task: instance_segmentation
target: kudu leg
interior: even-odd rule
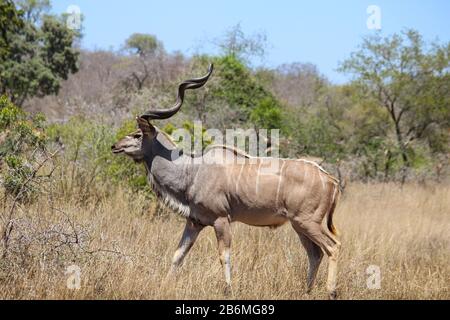
[[[302,220],[297,217],[291,221],[294,228],[297,232],[300,232],[306,236],[322,249],[328,257],[328,267],[327,290],[328,290],[330,299],[335,299],[336,297],[337,262],[340,250],[340,243],[335,236],[326,231],[321,224],[321,223],[310,220]]]
[[[300,233],[298,233],[299,238],[308,255],[309,265],[307,279],[307,293],[310,293],[313,287],[319,267],[323,257],[323,252],[321,248],[306,236]]]
[[[189,251],[196,240],[200,231],[205,227],[191,221],[191,220],[187,219],[184,231],[181,239],[178,245],[178,247],[173,257],[172,261],[172,265],[170,273],[173,273],[182,263],[185,257]]]
[[[220,218],[215,221],[214,226],[215,233],[217,238],[220,258],[221,263],[224,270],[226,285],[227,283],[227,289],[231,289],[231,260],[230,256],[231,236],[231,232],[230,223],[227,218]]]

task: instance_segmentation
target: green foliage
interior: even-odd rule
[[[311,65],[296,63],[284,65],[276,69],[252,68],[248,58],[264,53],[257,37],[247,37],[238,26],[229,32],[219,45],[222,49],[220,56],[197,55],[189,59],[168,55],[154,35],[134,34],[128,38],[125,47],[136,55],[115,55],[110,70],[129,68],[131,75],[126,80],[125,101],[136,92],[129,84],[129,80],[139,90],[157,82],[148,92],[152,94],[151,105],[164,106],[174,99],[173,93],[180,80],[203,74],[211,61],[216,69],[207,84],[202,89],[188,91],[181,112],[163,127],[163,131],[175,137],[175,129],[181,127],[191,134],[191,141],[175,140],[179,147],[194,150],[194,139],[203,141],[203,148],[212,142],[206,134],[206,128],[281,129],[281,155],[292,157],[307,156],[321,157],[328,163],[350,165],[357,178],[386,180],[397,177],[406,168],[411,172],[424,172],[443,161],[450,150],[450,106],[449,43],[425,45],[419,33],[411,30],[388,37],[377,35],[364,39],[360,48],[341,64],[340,70],[354,75],[353,81],[345,86],[332,85]],[[60,165],[67,168],[61,171],[61,181],[68,180],[63,188],[69,192],[79,189],[81,195],[88,194],[94,185],[119,185],[135,190],[148,190],[143,166],[131,165],[128,157],[111,155],[110,145],[136,129],[135,119],[126,122],[117,130],[84,118],[75,118],[67,123],[45,127],[44,122],[38,115],[30,117],[2,96],[0,103],[0,153],[4,168],[11,168],[17,175],[6,182],[12,191],[26,173],[27,152],[38,145],[47,143],[43,129],[52,137],[52,142],[64,144]],[[60,81],[75,71],[78,57],[72,46],[76,35],[66,29],[59,19],[43,14],[48,8],[47,0],[24,0],[19,2],[20,11],[8,1],[1,2],[0,65],[0,89],[19,105],[29,96],[40,96],[58,91]],[[194,120],[202,120],[203,130],[200,137],[194,130]],[[175,79],[174,70],[186,70]],[[108,86],[116,82],[108,75]],[[147,98],[143,93],[142,98],[147,106]]]
[[[133,51],[141,57],[145,57],[151,55],[155,53],[157,49],[162,47],[162,45],[157,39],[154,35],[137,33],[134,33],[127,39],[125,45],[128,49]]]
[[[136,129],[136,121],[131,119],[129,120],[125,120],[122,124],[117,131],[115,135],[115,140],[118,140],[123,138],[127,135],[135,131]]]
[[[15,197],[20,196],[19,200],[24,201],[28,201],[36,194],[37,190],[32,184],[28,185],[25,192],[20,193],[21,190],[25,182],[31,177],[33,173],[33,169],[29,164],[27,160],[20,156],[14,155],[9,155],[5,157],[5,161],[7,168],[5,171],[3,185],[7,193],[12,195]]]
[[[130,160],[123,156],[119,156],[111,154],[111,145],[136,129],[135,121],[126,121],[116,132],[112,128],[81,117],[76,117],[64,124],[56,124],[50,125],[47,129],[48,134],[52,141],[59,142],[64,145],[64,153],[59,161],[66,166],[68,172],[64,172],[65,177],[60,181],[67,180],[68,184],[62,185],[62,189],[72,192],[73,187],[82,189],[81,193],[88,193],[90,189],[100,185],[108,184],[121,185],[126,185],[130,187],[134,190],[148,190],[145,171],[142,166],[130,165]],[[70,168],[71,164],[75,166]]]
[[[1,184],[7,193],[15,197],[22,201],[29,200],[35,195],[37,190],[32,184],[28,184],[24,190],[22,190],[26,181],[30,179],[34,171],[33,166],[36,161],[44,150],[47,138],[42,129],[46,119],[40,114],[30,117],[16,106],[5,96],[0,96],[0,168]]]
[[[258,85],[254,78],[252,77],[248,68],[234,56],[225,56],[216,60],[216,71],[217,75],[220,79],[218,86],[212,89],[212,95],[222,100],[232,108],[238,112],[238,119],[241,123],[248,121],[252,108],[256,106],[260,100],[264,99],[267,94],[263,87]]]
[[[11,126],[19,120],[19,118],[23,117],[23,112],[13,104],[12,104],[6,96],[0,96],[0,129],[5,130],[7,128]]]
[[[355,75],[353,86],[359,97],[359,101],[372,101],[371,108],[378,108],[385,113],[389,126],[378,136],[384,140],[383,145],[389,145],[392,140],[396,142],[395,148],[389,147],[386,153],[390,158],[394,157],[401,160],[404,168],[413,167],[423,161],[416,161],[417,150],[427,143],[431,153],[448,151],[448,131],[450,124],[448,108],[450,101],[450,77],[449,73],[450,53],[450,43],[442,45],[435,44],[428,50],[420,34],[413,30],[407,30],[399,34],[395,34],[390,37],[383,38],[379,34],[365,38],[359,50],[341,64],[340,70]],[[368,122],[368,129],[372,128]]]
[[[112,160],[109,164],[106,175],[116,183],[119,183],[125,181],[134,190],[143,190],[149,192],[150,188],[147,181],[147,174],[145,168],[141,165],[130,165],[131,160],[124,156],[113,156]],[[136,130],[136,123],[133,119],[128,121],[124,121],[121,127],[117,131],[115,135],[115,142]],[[109,154],[111,149],[108,149]]]
[[[2,4],[1,19],[4,25],[0,59],[0,94],[6,94],[16,105],[21,106],[28,97],[49,95],[58,93],[61,80],[67,79],[68,74],[75,73],[78,69],[77,63],[79,53],[73,47],[73,43],[77,35],[71,30],[67,28],[64,22],[56,17],[42,14],[44,3],[33,1],[22,1],[26,9],[26,18],[23,11],[14,10]],[[16,18],[9,20],[4,19],[11,16]],[[39,15],[39,23],[36,21]]]
[[[195,124],[194,123],[189,121],[185,121],[183,124],[183,128],[189,132],[191,139],[190,143],[191,145],[191,150],[195,151],[195,142],[201,142],[201,146],[202,150],[206,149],[212,142],[211,138],[207,133],[207,128],[205,128],[203,124],[202,127],[202,132],[197,132],[200,130],[195,130],[194,126]],[[183,143],[185,143],[184,140]],[[190,142],[185,142],[188,143]]]
[[[186,105],[194,106],[199,117],[204,123],[207,119],[206,114],[211,117],[220,112],[225,107],[228,113],[227,122],[233,126],[250,127],[257,125],[263,124],[269,128],[280,128],[281,124],[281,105],[277,100],[258,80],[247,66],[234,55],[229,55],[221,57],[215,57],[199,56],[194,59],[193,66],[195,70],[189,73],[197,73],[204,72],[211,61],[215,66],[215,71],[205,90],[206,94],[200,91],[194,92],[188,94]]]
[[[19,8],[23,11],[25,20],[35,23],[39,21],[43,15],[49,11],[51,7],[50,0],[15,0],[15,1]]]
[[[41,53],[44,57],[43,59],[46,67],[56,79],[55,82],[61,79],[65,80],[70,73],[74,73],[78,71],[78,65],[77,67],[79,53],[72,47],[76,34],[72,31],[66,28],[64,22],[50,16],[44,16],[43,23],[41,29],[43,45],[41,49]],[[48,90],[47,94],[52,93],[57,93],[59,86],[59,81],[57,84],[53,84],[53,91]]]
[[[99,196],[111,191],[110,185],[123,186],[135,191],[149,191],[144,166],[130,165],[130,160],[123,156],[116,156],[111,153],[111,145],[124,136],[135,130],[135,121],[127,121],[117,131],[106,125],[102,125],[82,117],[76,117],[63,124],[53,124],[46,126],[44,117],[40,114],[31,117],[9,101],[6,97],[2,96],[0,100],[0,177],[1,185],[7,193],[15,197],[20,194],[20,201],[31,200],[39,191],[36,183],[28,183],[24,193],[23,186],[30,178],[37,179],[35,168],[37,163],[42,161],[42,156],[47,148],[61,148],[61,152],[55,160],[57,169],[52,175],[61,195],[69,195],[80,201],[85,201],[94,195]]]
[[[265,54],[266,49],[267,45],[267,36],[263,33],[257,33],[250,36],[246,35],[243,31],[239,22],[238,24],[230,28],[225,34],[222,39],[216,40],[217,45],[221,50],[223,56],[229,56],[244,62],[248,62],[252,57],[257,57],[262,58]]]
[[[277,101],[273,97],[269,96],[259,101],[258,105],[253,109],[250,116],[250,120],[259,128],[272,129],[278,129],[282,128],[282,115],[280,107]]]
[[[289,148],[293,147],[296,152],[295,154],[291,155],[296,157],[301,156],[315,156],[323,158],[327,160],[327,162],[333,162],[342,155],[341,145],[336,143],[337,137],[334,130],[330,127],[327,119],[321,118],[314,114],[302,113],[302,119],[298,120],[294,116],[288,123],[290,126],[288,130],[291,131],[290,139],[294,143],[292,147],[291,143]],[[280,150],[284,153],[286,151]]]
[[[165,125],[162,130],[170,136],[179,149],[190,152],[191,153],[196,151],[196,147],[195,143],[201,143],[201,149],[203,150],[207,147],[213,142],[211,137],[206,133],[207,129],[202,125],[202,131],[195,130],[195,126],[194,122],[188,121],[183,121],[182,128],[189,136],[191,140],[185,141],[183,136],[178,136],[177,128],[170,122]]]
[[[0,128],[2,131],[4,136],[0,148],[0,156],[3,157],[9,154],[20,154],[34,149],[32,148],[41,148],[45,145],[46,137],[42,130],[45,120],[44,116],[42,114],[38,114],[28,119],[27,115],[11,102],[9,100],[6,96],[0,96]]]
[[[161,129],[165,132],[170,135],[172,135],[172,134],[176,129],[176,128],[173,124],[169,122],[170,123],[168,123]]]
[[[23,28],[24,24],[22,19],[23,11],[19,10],[15,7],[14,2],[10,0],[4,0],[0,2],[0,31],[1,29],[0,38],[0,61],[4,61],[5,58],[10,55],[11,47],[11,35]]]

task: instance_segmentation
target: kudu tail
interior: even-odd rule
[[[335,189],[333,192],[333,196],[330,208],[327,217],[327,226],[330,232],[334,235],[338,236],[339,234],[338,230],[336,228],[333,223],[333,216],[338,200],[340,196],[340,190],[339,185],[335,185]]]

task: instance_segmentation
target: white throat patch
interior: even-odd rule
[[[148,173],[148,180],[152,188],[155,192],[160,200],[162,200],[163,204],[181,215],[186,218],[190,217],[191,213],[190,207],[188,205],[184,204],[178,200],[167,190],[163,187],[158,184],[152,175],[152,174]]]

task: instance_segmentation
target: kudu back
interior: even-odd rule
[[[212,146],[203,155],[195,156],[182,153],[167,135],[151,124],[149,120],[166,119],[177,113],[183,104],[185,90],[200,88],[207,82],[214,68],[210,65],[208,72],[205,76],[184,81],[178,87],[177,103],[171,108],[164,110],[151,110],[136,118],[139,129],[116,143],[112,147],[112,153],[123,153],[135,160],[144,164],[147,170],[148,180],[157,196],[169,206],[187,219],[183,234],[173,258],[172,271],[179,267],[201,231],[205,226],[212,226],[216,233],[221,262],[224,269],[226,283],[231,289],[231,264],[230,253],[231,239],[230,224],[236,221],[255,226],[277,227],[287,222],[291,223],[307,253],[309,262],[307,281],[308,292],[312,289],[316,275],[324,253],[328,256],[328,272],[327,287],[330,298],[336,298],[337,261],[340,249],[340,244],[332,218],[340,194],[338,181],[313,161],[301,159],[283,159],[264,157],[252,157],[239,150],[225,146]]]

